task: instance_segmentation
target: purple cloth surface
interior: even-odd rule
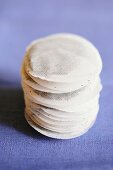
[[[4,0],[0,2],[0,88],[0,163],[0,170],[31,170],[35,169],[44,170],[62,170],[66,169],[71,170],[113,170],[113,77],[112,79],[113,73],[113,0],[102,1],[104,0],[85,0],[87,1],[79,0],[28,0]],[[28,125],[24,118],[24,107],[23,94],[20,88],[20,67],[26,46],[33,40],[39,37],[58,32],[67,32],[79,34],[89,39],[98,49],[102,57],[104,67],[101,76],[104,88],[101,94],[100,103],[100,110],[95,124],[85,135],[71,140],[57,140],[46,137],[37,132]]]

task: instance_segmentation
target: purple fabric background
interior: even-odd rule
[[[113,170],[113,77],[113,4],[112,0],[69,0],[4,0],[0,0],[0,88],[0,163],[0,170],[30,170],[34,169],[51,170],[61,170],[65,169],[72,170]],[[79,34],[87,38],[99,49],[104,65],[101,76],[104,87],[102,93],[100,101],[100,111],[96,122],[92,129],[84,135],[78,138],[70,140],[57,140],[46,137],[38,133],[27,124],[23,114],[24,106],[23,95],[21,89],[19,89],[20,85],[20,68],[22,59],[27,45],[36,38],[58,32],[69,32]]]

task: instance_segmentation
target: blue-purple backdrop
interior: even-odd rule
[[[44,170],[62,170],[66,169],[71,170],[113,170],[113,1],[111,0],[43,0],[0,0],[0,88],[0,163],[0,170],[31,170],[35,169]],[[19,75],[21,63],[26,47],[31,41],[39,37],[58,32],[69,32],[79,34],[89,39],[99,50],[104,64],[103,71],[101,75],[104,87],[100,101],[100,111],[96,123],[90,131],[84,135],[78,138],[70,140],[57,140],[45,137],[34,130],[26,123],[23,113],[24,106],[23,95],[20,89],[17,88],[20,86],[20,75]],[[4,86],[7,89],[3,89]]]

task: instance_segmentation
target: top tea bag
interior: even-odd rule
[[[37,40],[30,44],[31,45],[27,48],[26,55],[27,60],[26,58],[25,68],[28,74],[36,78],[40,78],[40,79],[49,81],[54,82],[72,82],[76,81],[76,78],[80,78],[82,79],[84,77],[88,78],[93,75],[97,75],[101,72],[102,66],[101,58],[100,57],[99,53],[95,47],[87,40],[77,35],[69,34],[55,34],[57,35],[48,36],[48,37]]]

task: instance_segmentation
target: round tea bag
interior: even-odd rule
[[[56,34],[58,35],[48,36],[50,37],[40,39],[32,43],[28,48],[26,54],[27,59],[27,63],[25,65],[26,70],[28,74],[32,75],[33,77],[40,78],[40,79],[55,82],[72,82],[76,81],[76,77],[82,77],[80,78],[86,77],[92,75],[99,74],[102,68],[102,64],[100,56],[96,48],[87,40],[79,36],[70,34]]]
[[[60,106],[75,105],[79,105],[81,103],[87,102],[89,100],[96,96],[97,96],[97,95],[100,91],[101,90],[101,86],[99,80],[98,80],[94,82],[89,84],[88,86],[77,91],[68,93],[58,94],[54,94],[42,92],[36,91],[31,88],[28,86],[24,84],[23,85],[24,92],[25,90],[28,96],[29,95],[33,100],[34,98],[34,101],[38,103],[46,106],[49,105],[50,107],[55,106]]]
[[[29,75],[36,83],[41,84],[39,85],[45,88],[47,88],[51,90],[50,92],[55,93],[65,93],[77,90],[81,88],[86,86],[87,85],[89,84],[87,83],[94,81],[97,76],[96,73],[95,75],[91,75],[86,77],[85,76],[81,78],[82,77],[74,78],[77,80],[73,82],[64,82],[64,83],[62,82],[58,83],[60,82],[55,82],[44,80],[42,80],[38,78],[36,78],[31,75]]]
[[[52,131],[44,128],[40,126],[34,122],[33,121],[25,112],[25,117],[30,126],[34,128],[35,130],[44,135],[52,138],[63,139],[69,139],[81,136],[82,135],[88,131],[90,127],[91,128],[92,127],[95,121],[95,120],[92,122],[91,122],[90,126],[82,129],[82,131],[79,130],[78,133],[74,131],[75,132],[67,133],[61,133]]]

